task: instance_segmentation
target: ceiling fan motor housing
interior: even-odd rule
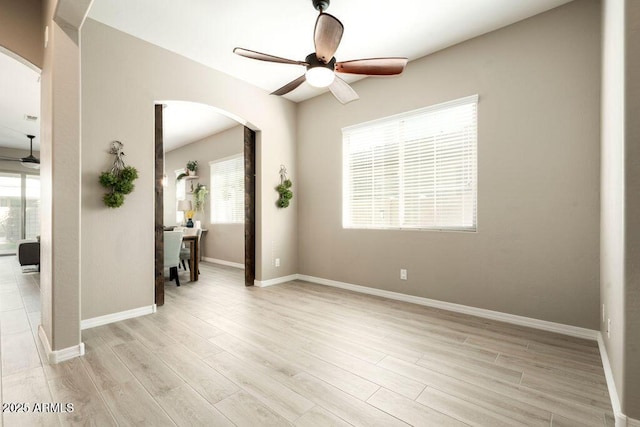
[[[336,60],[334,56],[330,61],[326,63],[318,59],[315,51],[306,57],[304,61],[308,64],[307,69],[318,67],[324,67],[334,71],[335,69]]]
[[[328,8],[330,4],[330,0],[312,0],[314,8],[319,11],[322,12],[328,9]]]

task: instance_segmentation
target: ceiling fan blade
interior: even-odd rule
[[[247,58],[270,62],[286,64],[301,65],[305,66],[309,64],[303,61],[297,61],[279,57],[246,49],[237,47],[232,51],[236,54]]]
[[[303,75],[292,81],[288,83],[279,89],[271,93],[272,95],[276,95],[281,96],[286,94],[297,88],[299,86],[306,80],[306,77],[303,73]]]
[[[346,104],[359,99],[358,95],[351,87],[351,86],[338,76],[335,76],[333,83],[328,87],[332,93],[342,104]]]
[[[317,59],[327,64],[332,59],[340,43],[343,33],[344,28],[342,23],[336,18],[330,14],[322,13],[318,16],[314,32],[314,40]]]
[[[6,156],[0,156],[0,160],[7,161],[21,161],[23,160],[19,158],[15,158]]]
[[[408,58],[400,57],[389,57],[387,58],[377,58],[363,59],[340,62],[336,63],[335,70],[337,72],[351,74],[371,75],[375,76],[396,75],[402,73],[408,61]]]

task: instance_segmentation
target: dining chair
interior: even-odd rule
[[[180,231],[164,231],[164,268],[169,268],[169,280],[175,279],[177,286],[180,286],[178,271],[178,266],[180,263],[180,251],[182,244],[182,237],[183,233]]]
[[[187,261],[191,259],[191,254],[190,245],[183,245],[183,246],[180,251],[180,258],[182,265],[182,266],[186,271],[186,267],[185,260],[187,260]],[[198,249],[200,249],[200,242],[202,233],[202,229],[196,229],[195,233],[197,236],[197,241]],[[199,270],[197,274],[200,274]],[[200,250],[197,251],[200,252]]]
[[[181,231],[183,232],[183,236],[195,234],[196,229],[192,228],[182,227],[184,226],[179,226],[174,228],[174,230]],[[178,265],[179,270],[181,267],[185,270],[187,269],[186,268],[184,260],[182,260],[182,252],[186,247],[188,251],[187,245],[183,242],[181,246],[181,264]]]

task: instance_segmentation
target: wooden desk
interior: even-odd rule
[[[198,235],[184,235],[182,241],[189,244],[190,252],[191,256],[189,261],[190,269],[190,281],[198,281],[199,277],[199,258],[200,260],[199,248]]]

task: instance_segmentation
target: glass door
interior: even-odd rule
[[[21,213],[22,209],[22,178],[20,174],[4,173],[0,173],[0,255],[15,254],[17,246],[16,242],[22,238],[22,217]]]
[[[0,255],[15,255],[17,250],[17,241],[23,239],[34,239],[40,234],[40,177],[36,175],[0,172]]]
[[[25,175],[25,192],[24,223],[24,239],[36,239],[40,233],[40,175]]]

